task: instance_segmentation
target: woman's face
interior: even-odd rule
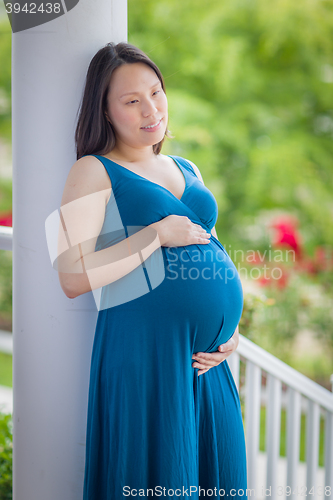
[[[167,99],[157,75],[154,70],[144,63],[140,63],[123,64],[114,71],[111,77],[107,99],[107,113],[116,135],[116,147],[120,142],[123,145],[136,148],[141,148],[154,145],[162,140],[165,134],[168,120]]]

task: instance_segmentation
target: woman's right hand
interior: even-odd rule
[[[161,246],[172,247],[184,246],[194,244],[209,244],[211,234],[198,224],[193,223],[188,217],[172,214],[151,225],[157,232],[158,234]]]

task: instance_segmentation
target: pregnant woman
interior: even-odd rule
[[[157,66],[139,49],[127,43],[110,43],[97,52],[89,66],[76,132],[77,159],[68,176],[62,200],[62,224],[73,247],[59,267],[60,283],[67,296],[73,298],[89,291],[93,292],[99,309],[92,352],[87,422],[84,500],[119,500],[124,497],[181,498],[247,498],[246,451],[239,396],[227,361],[218,361],[218,348],[237,333],[243,306],[242,287],[236,268],[218,239],[214,228],[219,210],[214,196],[204,184],[198,168],[191,162],[179,156],[160,154],[168,123],[167,102],[163,78]]]

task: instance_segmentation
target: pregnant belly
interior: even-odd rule
[[[210,243],[205,245],[190,245],[183,247],[162,247],[165,261],[165,279],[163,283],[172,302],[172,311],[169,312],[181,321],[187,320],[189,326],[193,336],[193,352],[214,352],[218,346],[231,338],[241,318],[243,306],[243,294],[241,282],[235,266],[222,245],[217,239],[211,237]]]

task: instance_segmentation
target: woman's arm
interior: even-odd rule
[[[147,226],[133,235],[110,247],[95,252],[96,243],[104,222],[106,206],[110,196],[113,196],[111,182],[103,164],[93,156],[87,156],[79,159],[73,166],[67,178],[61,203],[61,210],[58,238],[58,257],[56,263],[61,287],[68,298],[74,298],[89,291],[105,286],[123,277],[135,269],[157,249],[162,246],[183,246],[193,244],[208,244],[210,236],[199,224],[195,224],[187,216],[170,215],[154,223]],[[111,188],[104,188],[108,183]]]
[[[105,189],[107,173],[99,160],[91,156],[81,158],[73,166],[67,178],[61,203],[61,221],[58,236],[58,251],[57,268],[61,287],[68,298],[74,298],[87,292],[111,283],[121,278],[136,268],[154,252],[161,244],[158,234],[153,224],[112,246],[95,252],[96,242],[103,225],[107,200],[112,194],[112,187]]]

